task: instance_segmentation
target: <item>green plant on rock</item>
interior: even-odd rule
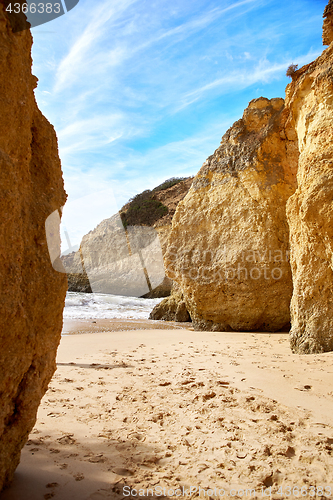
[[[164,190],[169,188],[187,179],[186,177],[173,177],[169,179],[168,179],[158,186],[153,189],[153,192],[158,191]]]
[[[129,225],[144,225],[151,226],[158,220],[168,213],[168,209],[165,205],[155,198],[154,194],[151,190],[147,190],[135,196],[130,200],[128,208],[126,212],[122,212],[121,215],[122,221],[125,228]]]

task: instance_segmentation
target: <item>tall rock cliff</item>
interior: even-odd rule
[[[294,193],[298,154],[296,136],[289,137],[284,134],[284,100],[260,98],[251,101],[242,118],[231,127],[223,137],[219,148],[208,158],[195,178],[188,194],[178,206],[174,216],[165,259],[168,275],[177,282],[183,294],[186,305],[196,329],[229,331],[234,330],[252,330],[275,331],[280,329],[290,321],[289,305],[292,292],[292,285],[289,261],[289,233],[285,210],[287,199]]]
[[[293,351],[303,353],[313,353],[333,350],[333,165],[333,30],[330,29],[333,9],[333,2],[330,2],[324,13],[326,17],[324,24],[323,39],[325,44],[332,43],[317,60],[297,71],[286,90],[286,110],[288,114],[287,131],[289,135],[297,135],[300,154],[297,176],[298,187],[295,193],[288,202],[287,211],[291,237],[291,261],[294,288],[291,305],[292,328],[291,333],[291,346]]]
[[[1,186],[0,203],[1,209],[0,230],[1,252],[0,266],[1,298],[0,334],[1,340],[0,363],[0,389],[1,397],[0,420],[0,490],[10,482],[20,459],[20,452],[35,422],[37,409],[56,367],[55,362],[56,350],[60,339],[66,284],[66,276],[52,269],[46,240],[45,221],[49,215],[64,205],[66,198],[63,186],[61,168],[57,150],[57,140],[53,128],[40,112],[35,102],[33,90],[36,86],[37,79],[31,74],[31,51],[32,38],[29,30],[14,34],[4,9],[4,2],[0,0],[0,108],[1,112],[0,135],[0,180]]]

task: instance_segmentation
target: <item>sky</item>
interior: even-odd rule
[[[326,0],[179,0],[80,0],[79,4],[65,15],[44,25],[33,28],[33,73],[40,79],[35,94],[41,111],[55,127],[68,199],[64,209],[62,229],[67,231],[72,246],[80,243],[81,237],[118,210],[135,194],[154,187],[169,178],[195,175],[207,157],[214,152],[226,130],[241,117],[250,100],[262,96],[269,98],[284,97],[285,88],[290,80],[284,74],[291,63],[301,66],[314,60],[324,49],[321,38],[322,18]]]

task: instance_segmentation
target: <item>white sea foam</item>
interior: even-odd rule
[[[151,299],[147,299],[132,297],[119,296],[107,294],[95,293],[87,293],[67,292],[65,304],[64,315],[64,319],[88,319],[101,318],[110,319],[114,318],[125,319],[148,319],[150,313],[156,304],[160,303],[163,298]]]

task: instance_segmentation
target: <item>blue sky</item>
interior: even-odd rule
[[[33,72],[39,79],[36,97],[39,107],[56,129],[68,200],[64,212],[64,223],[74,245],[103,219],[109,217],[136,193],[155,186],[170,177],[195,175],[208,156],[218,147],[223,134],[241,115],[251,99],[258,97],[284,97],[285,86],[290,81],[285,75],[288,65],[294,63],[301,66],[315,59],[324,49],[321,39],[322,15],[327,0],[211,0],[178,0],[174,2],[163,0],[80,0],[79,4],[67,14],[33,30]]]

